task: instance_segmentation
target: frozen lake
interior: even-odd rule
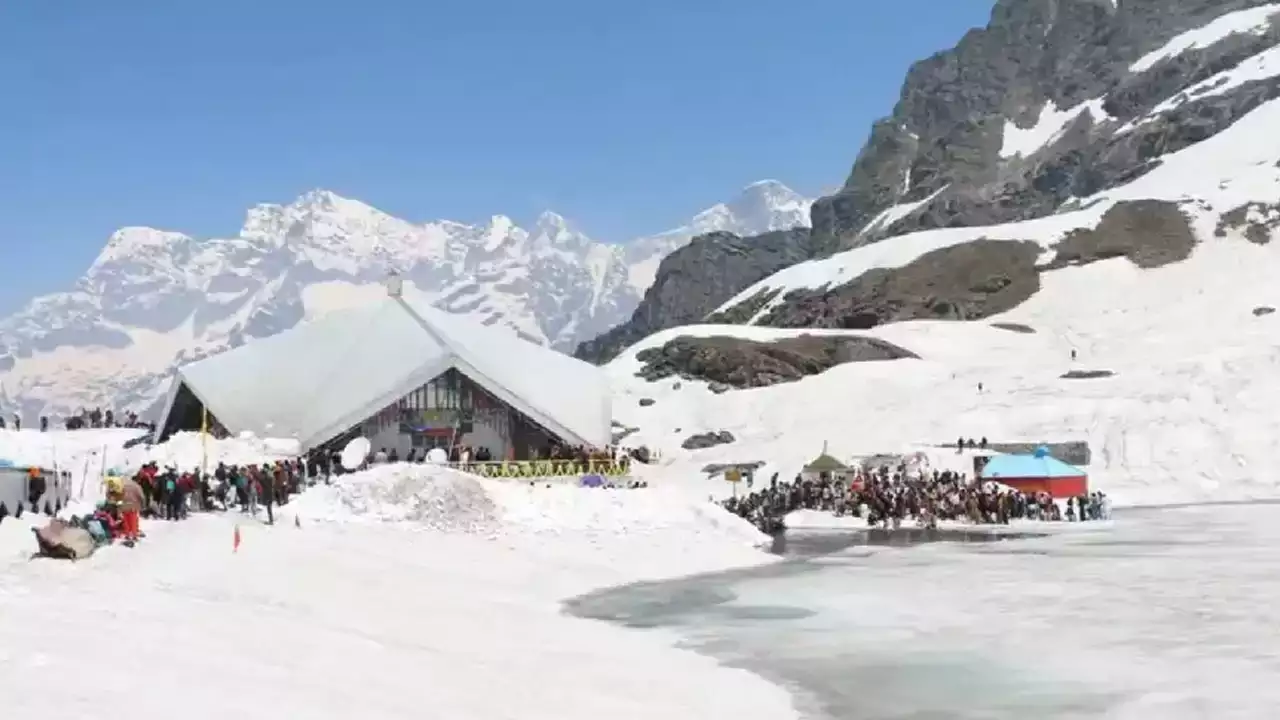
[[[866,720],[962,720],[1104,718],[1177,720],[1275,717],[1280,708],[1280,506],[1210,506],[1126,513],[1110,529],[976,544],[943,543],[904,548],[850,547],[825,556],[746,571],[623,588],[582,598],[570,605],[573,612],[636,626],[672,628],[694,649],[789,687],[809,717]]]

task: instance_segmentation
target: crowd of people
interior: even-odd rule
[[[798,510],[826,511],[836,516],[864,518],[868,527],[899,528],[905,521],[912,521],[919,527],[936,528],[939,521],[958,521],[973,524],[1007,524],[1015,520],[1084,522],[1110,518],[1110,502],[1104,493],[1096,492],[1069,498],[1062,505],[1046,493],[1025,493],[998,483],[978,481],[964,474],[946,470],[911,471],[905,462],[895,467],[882,465],[848,474],[797,475],[793,482],[779,481],[776,472],[766,486],[724,501],[726,509],[750,521],[763,531],[771,533],[785,530],[785,516]]]
[[[220,463],[209,474],[195,470],[181,471],[174,467],[160,468],[156,462],[149,462],[129,477],[112,472],[106,479],[106,500],[88,520],[96,520],[107,540],[121,539],[130,545],[142,537],[139,526],[140,517],[174,521],[186,519],[191,512],[226,511],[238,510],[253,517],[265,510],[267,524],[274,524],[274,508],[288,503],[290,497],[303,489],[305,475],[302,462],[295,460],[278,460],[270,463],[243,465]]]
[[[81,409],[75,414],[64,419],[64,427],[68,430],[114,428],[130,428],[154,430],[154,424],[146,423],[140,420],[135,412],[131,411],[119,414],[109,409],[104,411],[98,407],[91,409]],[[0,415],[0,430],[8,429],[21,430],[23,426],[22,415],[14,414],[9,421]],[[47,432],[50,428],[50,418],[42,415],[39,419],[39,427],[42,432]]]

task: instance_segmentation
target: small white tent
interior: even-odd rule
[[[172,432],[180,399],[185,389],[231,433],[252,432],[261,436],[296,438],[304,450],[320,445],[360,423],[450,369],[456,369],[502,401],[567,442],[604,448],[611,440],[611,407],[607,378],[600,368],[515,336],[505,330],[484,326],[391,292],[387,298],[371,306],[338,311],[284,332],[181,367],[174,377],[158,428],[162,437]]]

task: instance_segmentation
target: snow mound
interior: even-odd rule
[[[251,437],[219,438],[209,437],[205,440],[198,432],[179,432],[161,444],[136,446],[127,450],[122,457],[122,470],[127,471],[135,470],[148,462],[155,462],[162,467],[175,467],[181,470],[194,470],[200,467],[203,453],[207,452],[207,467],[213,468],[220,462],[230,465],[258,464],[296,457],[299,453],[295,440]]]
[[[478,478],[445,468],[399,463],[341,476],[330,485],[319,486],[306,491],[287,508],[290,513],[304,518],[340,522],[363,521],[409,523],[422,528],[445,532],[475,532],[492,533],[498,529],[497,508]]]
[[[503,536],[569,535],[581,538],[631,537],[675,534],[684,540],[708,537],[756,547],[768,539],[755,528],[705,499],[694,499],[689,492],[673,488],[620,489],[585,488],[562,484],[532,484],[495,481],[436,466],[399,463],[341,476],[330,485],[313,487],[289,504],[281,513],[308,521],[401,523],[432,531]]]

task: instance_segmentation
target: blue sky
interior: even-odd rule
[[[891,110],[908,64],[955,43],[967,28],[985,23],[992,0],[792,0],[648,0],[644,2],[473,0],[232,0],[190,1],[23,0],[0,4],[0,260],[9,271],[0,287],[0,313],[8,313],[36,294],[69,288],[116,227],[144,224],[200,236],[233,235],[249,205],[285,201],[320,186],[413,220],[448,218],[472,223],[501,212],[524,222],[547,208],[561,212],[597,239],[618,240],[671,227],[759,178],[774,177],[809,195],[841,184],[873,120]]]

